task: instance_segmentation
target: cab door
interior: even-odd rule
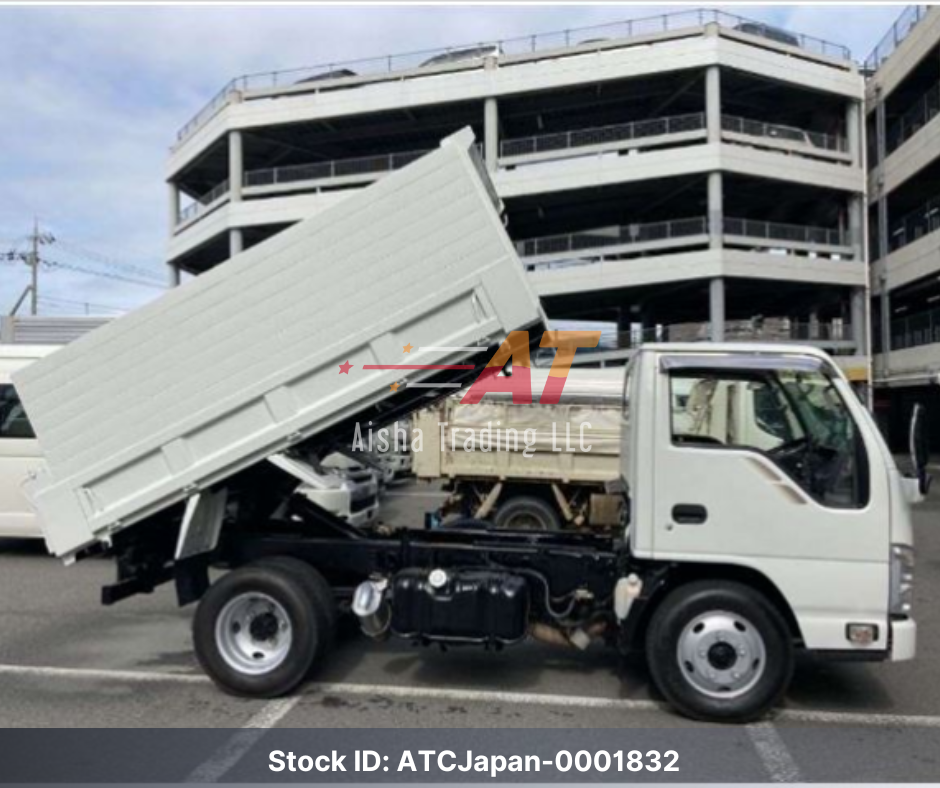
[[[747,567],[769,579],[791,605],[807,646],[816,649],[856,649],[846,638],[847,623],[876,623],[878,639],[867,648],[886,649],[889,570],[887,473],[879,462],[880,454],[854,416],[861,406],[843,379],[820,357],[699,354],[660,356],[656,385],[653,553],[656,559]]]
[[[38,442],[12,383],[0,377],[0,537],[43,537],[38,518],[23,493],[21,485],[31,471],[37,470],[42,460]]]

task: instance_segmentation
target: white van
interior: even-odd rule
[[[43,534],[37,517],[23,493],[21,485],[29,473],[37,468],[42,460],[40,449],[24,409],[10,379],[13,372],[54,351],[58,346],[26,345],[0,345],[0,537],[27,538],[42,538]]]

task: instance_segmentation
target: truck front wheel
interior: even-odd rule
[[[311,600],[308,586],[296,573],[284,567],[259,564],[234,570],[217,581],[202,598],[194,617],[193,634],[195,651],[200,664],[212,680],[225,691],[242,696],[269,698],[287,694],[304,680],[318,655],[322,653],[323,618]]]
[[[694,719],[731,722],[747,722],[760,718],[781,700],[789,684],[793,668],[793,645],[786,622],[774,606],[760,592],[740,583],[717,581],[701,581],[684,585],[671,592],[655,611],[647,633],[646,652],[654,683],[669,703],[681,713]]]

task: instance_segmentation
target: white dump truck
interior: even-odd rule
[[[276,454],[311,463],[351,441],[357,424],[387,424],[486,373],[505,337],[538,345],[544,316],[501,222],[500,206],[465,132],[418,161],[13,375],[47,462],[27,488],[53,553],[73,562],[108,544],[117,564],[117,580],[102,591],[106,604],[172,581],[181,604],[196,602],[193,643],[201,665],[221,688],[244,696],[273,697],[293,691],[328,656],[337,615],[350,611],[376,639],[392,635],[417,643],[504,648],[533,636],[577,648],[598,640],[613,648],[645,650],[655,685],[675,708],[695,718],[742,721],[758,718],[779,701],[788,686],[797,650],[848,660],[905,660],[914,657],[916,625],[910,613],[913,557],[910,505],[925,492],[924,445],[915,424],[916,479],[902,476],[869,414],[825,353],[803,346],[704,344],[646,346],[625,370],[620,481],[624,519],[616,533],[501,531],[485,527],[437,530],[354,527],[297,494],[297,469],[267,461]],[[700,381],[751,387],[774,441],[753,445],[732,431],[704,434],[689,427],[689,394]],[[230,570],[210,584],[210,566]]]
[[[38,471],[43,463],[42,452],[24,408],[11,379],[13,373],[57,350],[61,346],[25,344],[0,345],[0,538],[41,539],[43,535],[38,516],[24,494],[23,485],[29,475]],[[329,457],[317,468],[283,455],[274,455],[268,460],[276,465],[289,464],[298,482],[295,492],[346,521],[358,526],[368,525],[376,520],[379,507],[378,484],[373,474],[363,469],[330,466]]]
[[[508,392],[492,392],[479,404],[462,404],[464,390],[416,413],[413,424],[422,433],[422,451],[414,453],[413,468],[417,478],[429,481],[443,481],[448,496],[435,514],[441,524],[459,527],[466,518],[490,521],[497,528],[551,531],[563,528],[614,528],[622,522],[622,495],[607,492],[606,486],[620,478],[621,425],[624,391],[624,368],[570,369],[558,404],[539,404],[539,394],[545,387],[548,369],[531,369],[532,404],[514,404]]]

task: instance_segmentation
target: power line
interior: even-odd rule
[[[70,241],[61,239],[57,242],[61,248],[87,260],[99,263],[134,276],[162,282],[163,277],[150,269],[117,261],[113,258]]]
[[[97,270],[80,265],[47,259],[42,259],[42,264],[48,267],[62,269],[137,285],[162,290],[166,289],[166,285],[162,285],[155,282],[142,280],[121,274]]]

